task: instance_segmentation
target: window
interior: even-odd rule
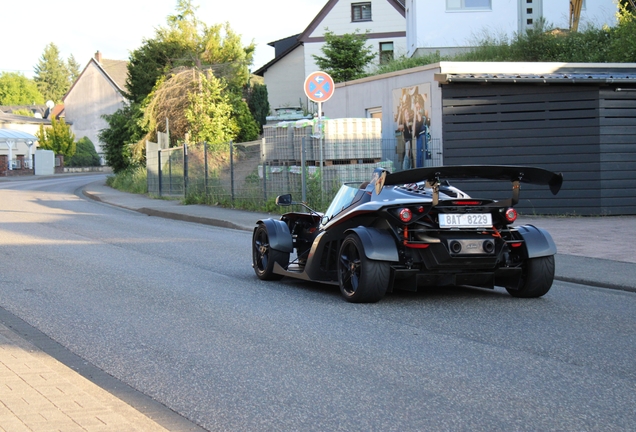
[[[446,0],[446,9],[450,11],[463,10],[492,10],[492,0]]]
[[[379,64],[385,64],[393,60],[394,56],[394,46],[393,42],[380,42],[379,47]]]
[[[366,110],[367,118],[376,118],[381,120],[382,118],[382,107],[377,107],[373,108],[367,108]]]
[[[371,21],[372,19],[371,6],[371,2],[367,2],[363,3],[352,3],[351,8],[352,18],[352,22],[363,21]]]

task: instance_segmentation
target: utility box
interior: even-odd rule
[[[55,153],[51,150],[36,150],[35,154],[34,175],[54,175],[55,171]]]

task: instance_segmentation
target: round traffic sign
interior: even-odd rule
[[[307,77],[304,84],[305,95],[314,102],[325,102],[332,96],[335,88],[334,81],[327,72],[318,71],[310,74]]]

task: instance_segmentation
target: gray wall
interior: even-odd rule
[[[636,144],[636,92],[615,92],[613,88],[603,88],[593,85],[499,85],[455,84],[443,86],[443,126],[445,165],[478,164],[503,164],[536,166],[563,173],[564,183],[561,191],[555,198],[543,187],[522,184],[520,204],[516,208],[524,213],[591,215],[636,214]],[[497,190],[484,193],[494,198],[510,192],[510,184],[501,184]],[[474,182],[465,188],[468,193],[482,192],[484,188]]]

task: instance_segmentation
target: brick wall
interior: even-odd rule
[[[3,177],[13,176],[32,175],[34,174],[34,170],[30,169],[25,166],[25,155],[17,155],[16,158],[20,163],[20,169],[9,170],[9,163],[8,155],[0,155],[0,176]]]

